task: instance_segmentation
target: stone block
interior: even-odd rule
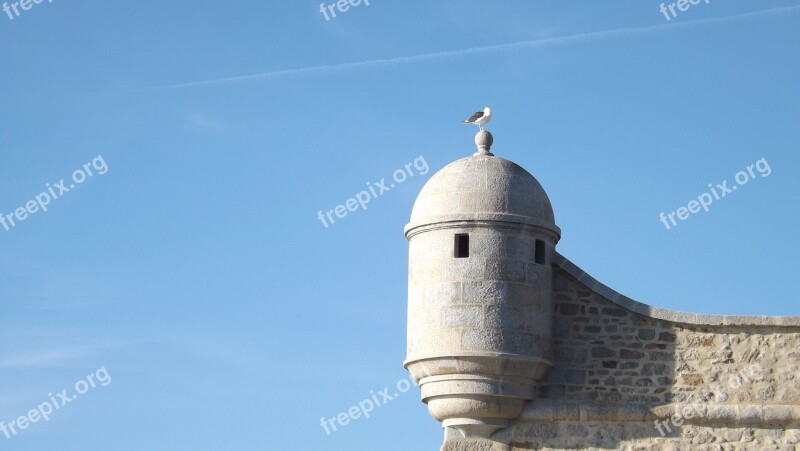
[[[434,329],[422,332],[417,335],[421,336],[420,343],[420,351],[424,354],[447,354],[462,350],[461,339],[461,332],[456,329]]]
[[[528,330],[529,326],[526,322],[527,318],[520,309],[511,306],[497,305],[486,307],[486,321],[484,327],[489,328],[504,329],[524,331]]]
[[[638,332],[638,337],[643,340],[651,340],[655,338],[656,331],[652,329],[640,329]]]
[[[499,280],[514,282],[525,282],[526,280],[523,263],[518,261],[503,259],[490,259],[487,261],[486,274],[486,279]]]
[[[544,215],[544,207],[536,197],[525,194],[508,193],[508,198],[507,211],[511,214],[528,215],[532,212],[540,212],[543,217]]]
[[[563,303],[558,305],[558,312],[563,315],[572,316],[576,315],[581,313],[581,306],[577,304],[567,303]]]
[[[453,328],[477,327],[481,326],[483,315],[482,307],[478,306],[452,306],[442,308],[442,322],[444,327]]]
[[[465,350],[474,351],[489,351],[525,355],[535,355],[541,353],[541,338],[538,336],[510,331],[500,330],[467,330],[463,332],[462,341]]]
[[[583,385],[586,380],[586,370],[567,369],[565,376],[566,383],[576,385]]]
[[[628,359],[637,360],[642,358],[646,355],[642,352],[633,350],[625,349],[621,349],[620,352],[619,357],[622,359]]]
[[[496,281],[469,281],[463,283],[463,302],[469,304],[481,304],[494,305],[505,304],[509,294],[509,288],[507,283]]]
[[[459,212],[464,213],[493,212],[508,210],[506,196],[502,193],[487,191],[471,191],[462,193],[460,199]]]
[[[625,317],[629,315],[629,311],[619,308],[603,308],[601,311],[602,314],[607,316],[618,317]]]
[[[410,279],[412,284],[417,285],[421,285],[430,283],[439,282],[442,280],[442,268],[440,263],[436,261],[430,261],[411,265],[411,275]]]
[[[425,305],[430,305],[443,304],[448,305],[461,303],[462,299],[461,293],[462,289],[462,282],[445,282],[443,283],[438,283],[428,284],[424,286],[424,299]]]
[[[445,281],[457,281],[481,279],[487,279],[486,270],[486,260],[478,258],[456,258],[444,261],[442,271],[442,279]]]
[[[470,258],[476,257],[502,259],[506,257],[506,251],[502,235],[494,234],[472,233],[474,234],[470,234]]]
[[[591,351],[591,356],[594,358],[603,358],[616,357],[617,353],[615,350],[608,347],[602,346],[593,347]]]
[[[541,287],[547,287],[548,283],[547,284],[548,276],[548,270],[546,266],[533,263],[524,263],[525,279],[525,283],[532,286]]]
[[[534,254],[535,240],[533,237],[521,236],[510,236],[506,238],[506,254],[508,258],[520,261],[531,262],[534,260]]]

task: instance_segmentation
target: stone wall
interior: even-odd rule
[[[554,364],[539,386],[537,399],[529,403],[514,425],[486,439],[448,437],[443,450],[508,450],[571,449],[593,447],[602,449],[749,450],[777,449],[800,450],[800,320],[796,317],[735,317],[687,314],[658,309],[630,300],[599,283],[558,254],[553,269],[553,330]]]
[[[582,449],[588,447],[604,449],[621,449],[634,451],[653,450],[675,451],[682,450],[750,450],[754,451],[775,450],[795,451],[800,440],[800,434],[796,429],[770,428],[743,428],[683,426],[681,432],[675,437],[661,438],[658,434],[654,437],[652,424],[594,422],[572,423],[523,424],[516,426],[512,432],[512,445],[509,449],[513,451],[522,450],[549,450]],[[494,449],[505,449],[499,446]]]

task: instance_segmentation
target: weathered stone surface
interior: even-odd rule
[[[670,311],[634,301],[604,285],[554,250],[560,236],[548,198],[537,181],[521,167],[500,158],[483,155],[458,160],[433,176],[419,196],[405,233],[409,241],[408,367],[418,380],[431,413],[446,426],[445,451],[487,451],[589,449],[662,450],[797,450],[800,433],[800,317],[722,316]],[[456,234],[469,234],[469,257],[455,251]],[[537,240],[545,257],[536,259]]]

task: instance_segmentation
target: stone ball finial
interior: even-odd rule
[[[491,156],[495,155],[489,151],[493,143],[493,135],[486,130],[481,130],[476,134],[475,139],[475,143],[477,147],[477,152],[472,155],[476,156],[483,155]]]

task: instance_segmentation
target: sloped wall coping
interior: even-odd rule
[[[603,284],[588,274],[561,254],[554,251],[553,264],[569,274],[594,292],[611,302],[627,310],[656,319],[677,323],[704,326],[759,326],[782,327],[800,327],[800,316],[738,316],[699,314],[663,309],[638,302],[623,295]]]

